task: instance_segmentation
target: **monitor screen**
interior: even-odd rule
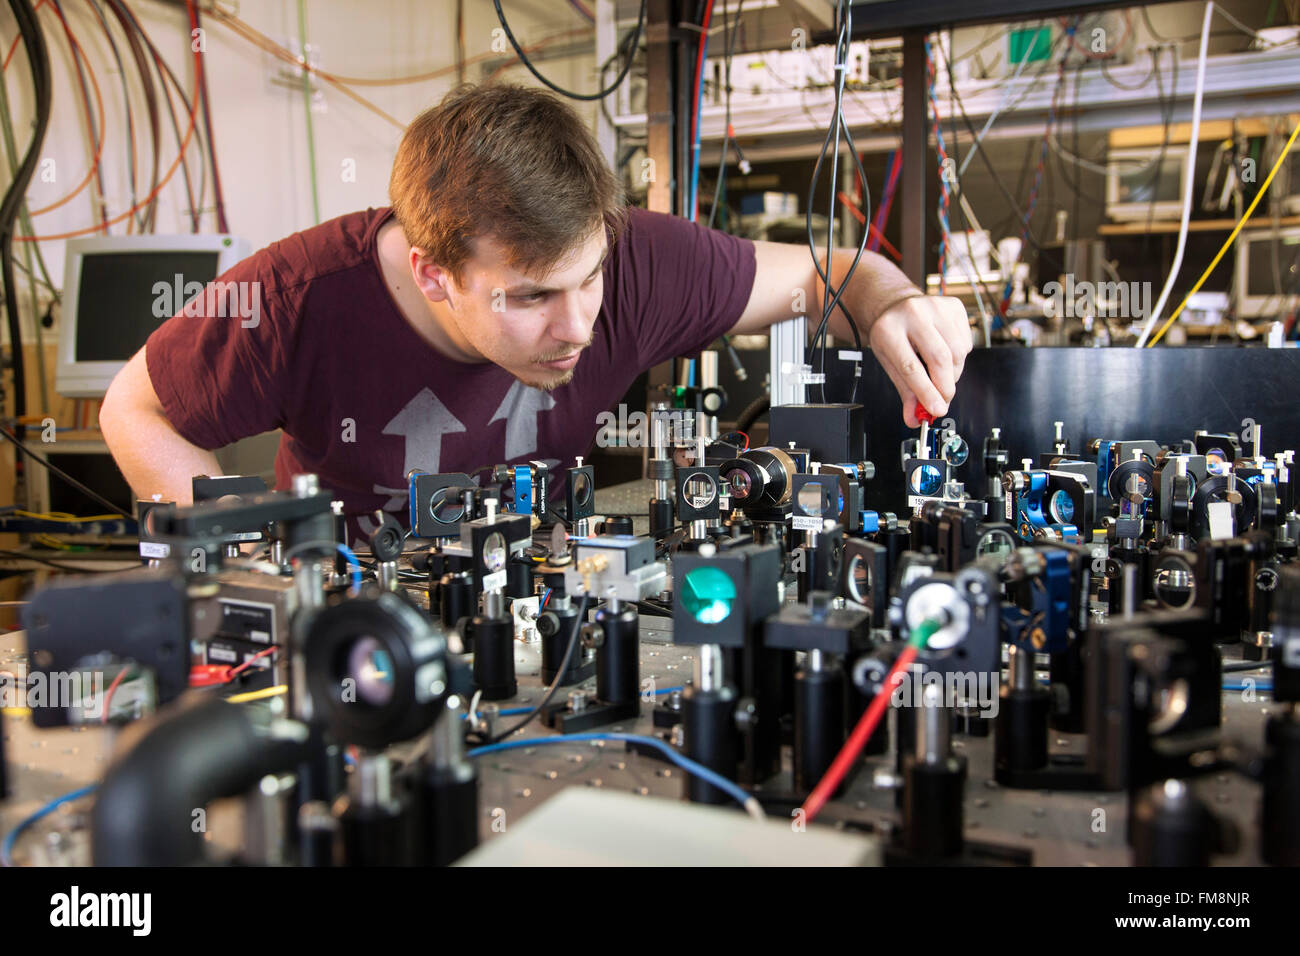
[[[192,282],[208,283],[218,275],[219,251],[168,251],[129,251],[86,254],[82,260],[77,302],[75,356],[77,362],[109,361],[122,362],[131,358],[145,343],[150,334],[173,313],[156,316],[155,303],[159,298],[155,285],[164,282],[170,289],[181,288]],[[170,293],[167,302],[175,301]]]
[[[1124,203],[1179,202],[1182,197],[1182,178],[1186,155],[1179,153],[1166,153],[1162,162],[1156,162],[1158,155],[1153,157],[1149,166],[1132,164],[1120,165],[1118,201]]]
[[[1270,235],[1252,236],[1249,241],[1245,295],[1252,296],[1292,296],[1300,294],[1300,234],[1292,233],[1276,238]]]
[[[135,495],[108,452],[47,452],[46,457],[53,464],[131,514],[135,512]],[[103,505],[80,491],[56,475],[47,473],[49,512],[84,516],[105,514]],[[28,462],[28,468],[44,470],[38,463]]]

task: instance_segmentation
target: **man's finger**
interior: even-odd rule
[[[966,358],[973,349],[972,332],[969,317],[964,306],[959,301],[951,299],[941,299],[937,303],[945,320],[940,326],[943,335],[950,345],[953,357],[954,380],[959,380],[963,371]]]
[[[882,352],[878,356],[881,365],[895,387],[902,403],[903,416],[905,424],[910,428],[918,428],[920,423],[915,414],[915,408],[918,400],[915,392],[909,385],[906,377],[896,366],[892,358]]]
[[[955,393],[955,383],[952,348],[933,322],[916,323],[911,330],[911,341],[928,368],[928,375],[932,385],[942,397],[942,408],[927,405],[927,409],[936,415],[946,413],[948,403]]]

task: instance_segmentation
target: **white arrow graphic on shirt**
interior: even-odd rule
[[[555,398],[548,393],[525,385],[515,379],[489,424],[505,419],[507,423],[504,459],[508,462],[535,452],[537,448],[537,418],[539,413],[555,407]]]
[[[419,392],[383,429],[382,434],[405,436],[405,455],[403,477],[415,468],[437,474],[440,469],[440,458],[442,435],[465,432],[466,428],[446,407],[427,386]]]

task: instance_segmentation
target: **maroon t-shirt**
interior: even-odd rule
[[[237,264],[216,282],[243,284],[203,298],[163,323],[147,341],[147,365],[153,386],[173,427],[190,442],[209,451],[278,427],[284,432],[275,463],[277,488],[288,488],[292,474],[311,472],[345,504],[353,542],[375,527],[368,514],[381,507],[408,525],[406,474],[415,467],[430,472],[469,472],[482,466],[540,460],[569,466],[595,443],[599,413],[616,405],[639,373],[664,360],[704,348],[736,324],[751,294],[755,273],[754,244],[668,215],[630,209],[628,224],[603,265],[604,293],[591,347],[585,351],[569,383],[548,393],[522,384],[498,365],[460,363],[436,351],[407,322],[386,288],[378,260],[376,233],[392,212],[387,208],[348,214],[272,244]]]

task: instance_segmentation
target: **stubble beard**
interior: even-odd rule
[[[583,356],[594,340],[594,334],[589,340],[577,349],[580,358],[573,368],[557,373],[552,377],[540,382],[532,382],[519,375],[515,376],[517,380],[528,386],[544,391],[549,392],[568,384],[573,378],[577,368],[581,363]],[[562,353],[534,358],[531,364],[536,365],[549,361],[554,361],[573,354],[573,349]]]
[[[533,388],[546,392],[550,392],[569,383],[573,378],[577,365],[575,368],[559,373],[556,377],[541,381],[533,381],[517,374],[513,377],[524,385]]]

